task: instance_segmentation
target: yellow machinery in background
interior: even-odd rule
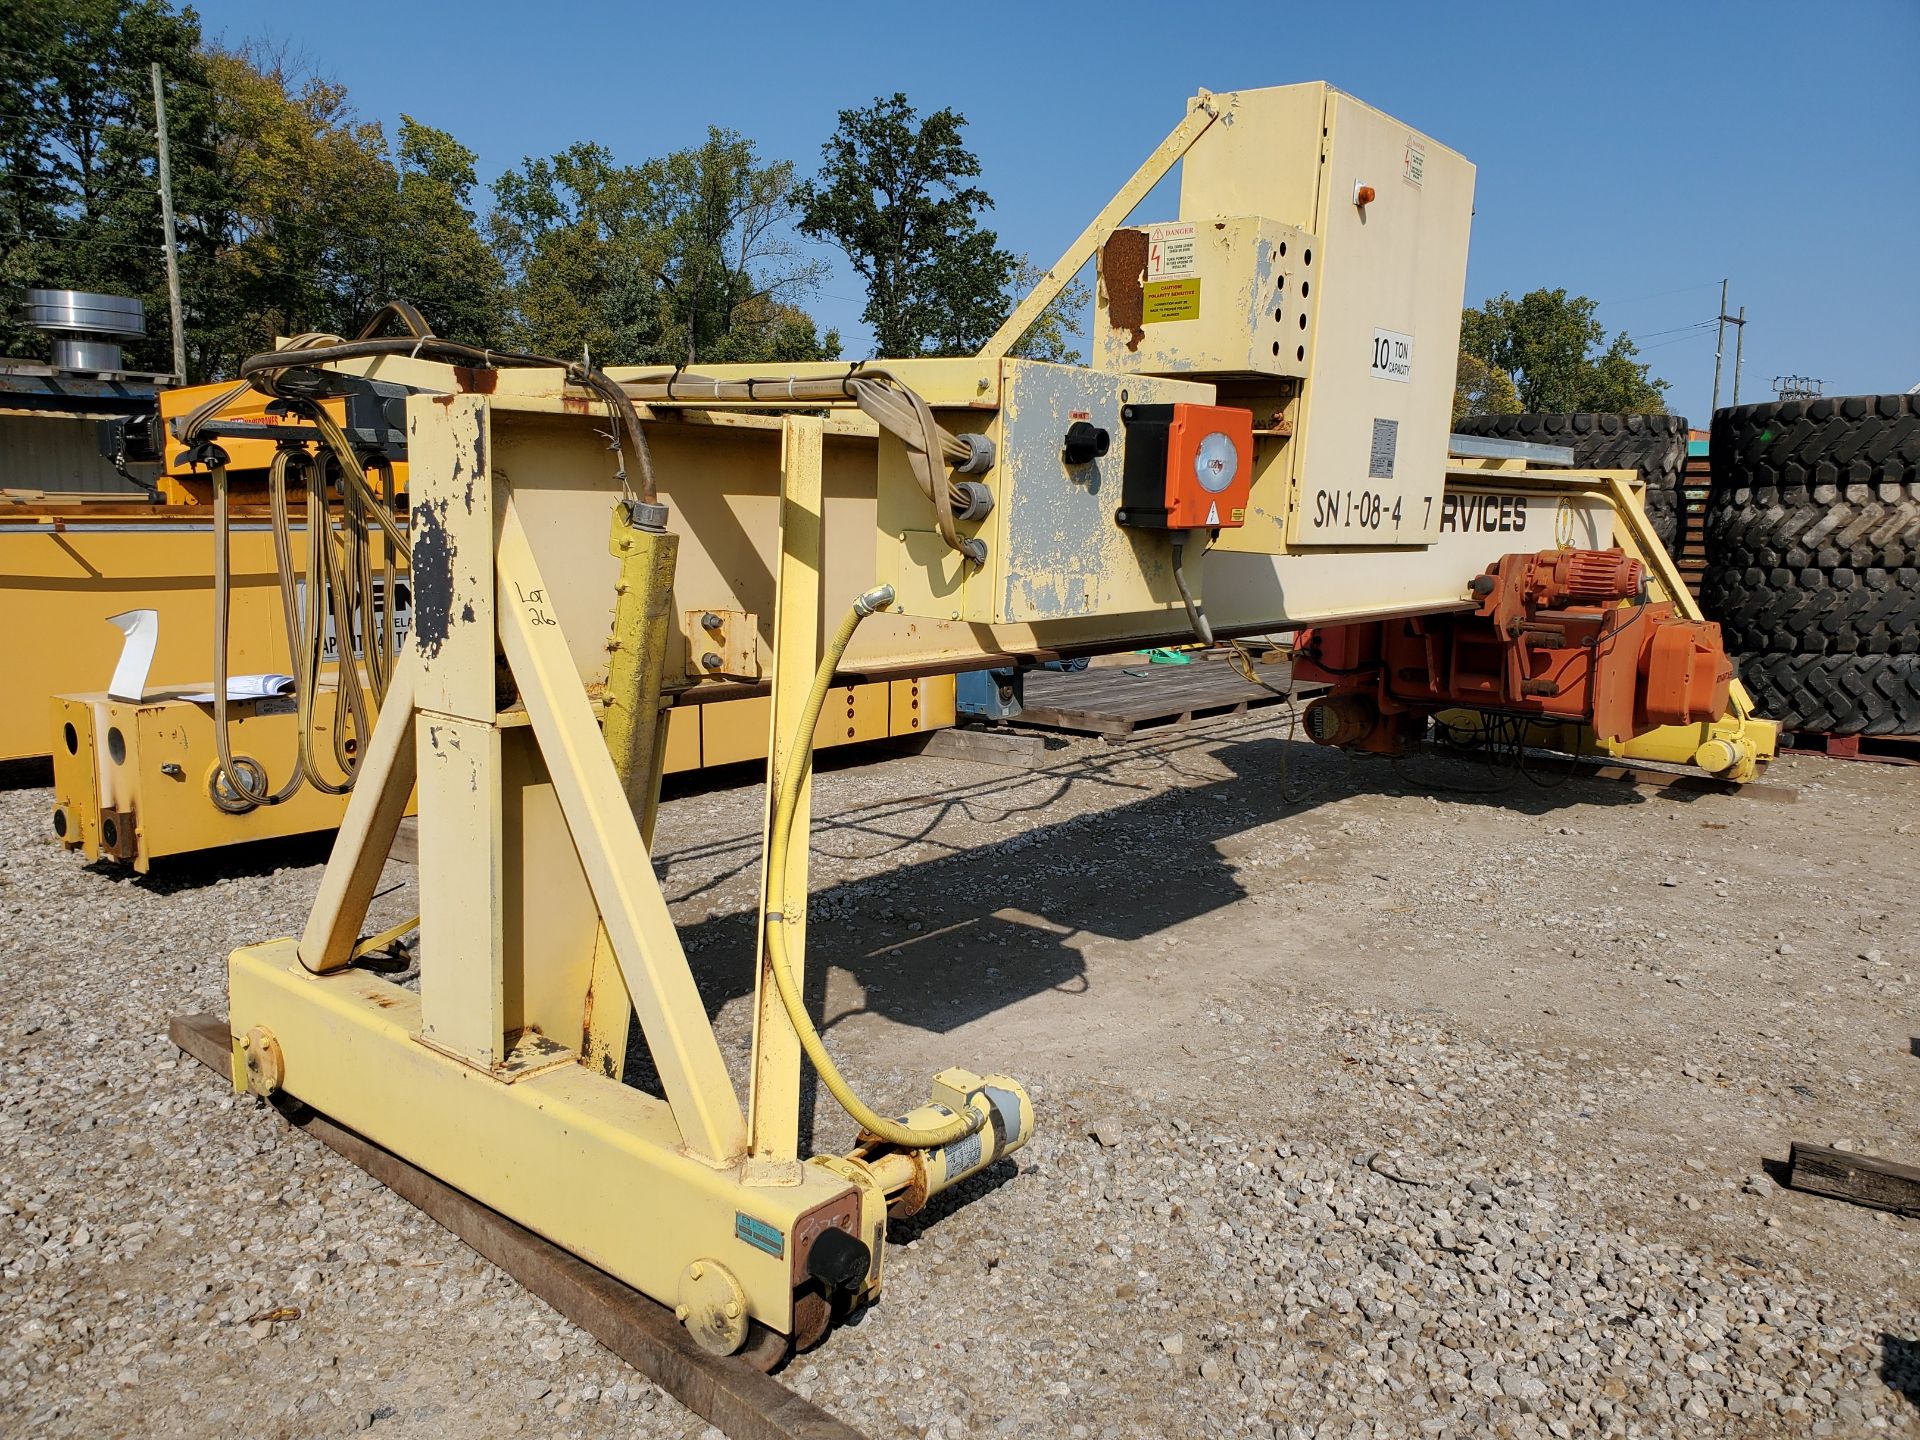
[[[1026,1092],[991,1065],[941,1070],[921,1108],[874,1107],[839,1074],[805,1008],[805,969],[834,937],[808,922],[810,761],[835,694],[930,673],[1316,625],[1455,615],[1488,608],[1515,553],[1566,569],[1580,595],[1590,568],[1635,584],[1599,617],[1606,655],[1649,636],[1702,700],[1673,727],[1696,758],[1707,736],[1750,767],[1772,741],[1724,670],[1716,629],[1663,606],[1684,596],[1620,478],[1448,458],[1447,433],[1472,198],[1472,168],[1454,152],[1328,86],[1196,97],[1185,118],[976,357],[606,373],[528,361],[483,370],[431,340],[258,357],[247,372],[273,392],[353,374],[406,389],[414,618],[303,934],[235,950],[228,971],[235,1088],[310,1106],[674,1309],[707,1350],[777,1359],[881,1292],[886,1222],[1024,1144],[1035,1120]],[[751,1054],[730,1072],[658,882],[649,847],[657,783],[671,742],[659,699],[691,676],[716,692],[747,679],[745,637],[769,627],[768,792]],[[420,973],[413,989],[357,965],[369,902],[408,799],[418,793]],[[1085,263],[1098,259],[1097,368],[1013,360],[1008,348]],[[861,1135],[847,1152],[809,1155],[799,1128],[803,1053]],[[1163,224],[1129,227],[1130,211],[1181,162],[1180,215]],[[634,1020],[660,1086],[656,1096],[621,1079]],[[1493,641],[1521,657],[1555,622],[1530,610]],[[1529,696],[1562,684],[1519,668]],[[1626,701],[1645,678],[1626,665]]]
[[[159,393],[159,467],[151,496],[7,495],[0,508],[0,669],[10,676],[8,702],[0,708],[0,760],[53,755],[52,833],[68,848],[146,871],[155,860],[237,843],[334,828],[345,804],[343,790],[306,783],[273,804],[238,804],[219,776],[219,724],[211,697],[215,639],[225,612],[227,666],[234,675],[292,674],[300,667],[287,638],[268,491],[275,456],[292,449],[312,458],[323,448],[309,427],[263,392],[208,384]],[[764,759],[769,699],[760,681],[769,641],[752,615],[731,616],[713,629],[704,610],[682,618],[702,643],[681,683],[690,703],[670,713],[664,762],[669,773]],[[818,744],[832,746],[921,733],[953,723],[953,681],[946,675],[849,687],[821,726]],[[353,392],[318,402],[361,456],[389,456],[393,513],[404,526],[407,509],[403,392],[362,381]],[[302,721],[294,695],[229,700],[228,747],[277,783],[298,767]],[[216,507],[209,459],[178,433],[190,415],[222,397],[216,442],[227,456],[229,600],[221,607],[215,583]],[[108,619],[142,609],[155,612],[151,679],[136,696],[116,697],[101,688],[120,657],[124,636]],[[327,616],[307,728],[309,749],[326,746],[339,700],[337,617]],[[396,641],[404,642],[413,612],[406,556],[394,554],[394,574],[373,573],[371,616],[376,625],[391,614]],[[306,580],[307,526],[296,498],[289,520],[300,604],[311,606]],[[349,627],[365,683],[366,616]],[[373,570],[384,571],[388,537],[371,535]],[[342,744],[350,760],[362,736],[349,719]],[[612,589],[605,598],[610,628],[620,623]],[[724,656],[720,671],[701,665],[710,652]]]
[[[195,476],[177,443],[169,443],[151,496],[0,492],[0,673],[8,676],[7,702],[0,706],[0,761],[44,756],[57,751],[46,702],[50,695],[101,689],[115,670],[124,639],[108,617],[146,607],[160,614],[153,675],[200,683],[211,675],[213,616],[211,493],[204,472]],[[231,442],[234,482],[231,662],[236,673],[284,671],[290,663],[283,641],[264,478],[276,446],[264,440]],[[159,392],[159,420],[170,422],[226,387],[200,386]],[[256,395],[235,405],[235,417],[264,422],[268,397]],[[404,495],[405,468],[395,468]]]

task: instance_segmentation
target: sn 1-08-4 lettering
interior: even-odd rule
[[[1388,497],[1373,491],[1321,491],[1315,492],[1313,528],[1356,528],[1373,530],[1390,529],[1397,531],[1401,526],[1403,499],[1395,496],[1389,509]]]

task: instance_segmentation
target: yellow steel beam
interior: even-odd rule
[[[229,958],[230,1023],[242,1036],[257,1026],[270,1030],[282,1061],[283,1091],[671,1307],[689,1262],[716,1259],[740,1282],[750,1316],[788,1333],[803,1219],[831,1206],[854,1213],[848,1181],[811,1165],[791,1187],[748,1187],[739,1166],[713,1167],[681,1146],[680,1130],[666,1103],[598,1074],[564,1051],[510,1081],[419,1044],[420,996],[359,969],[316,978],[299,967],[291,940],[237,949]]]
[[[818,420],[795,416],[784,421],[781,457],[781,495],[772,682],[759,915],[763,916],[779,902],[767,892],[772,857],[770,831],[775,799],[792,765],[805,763],[805,750],[795,753],[794,744],[818,660],[823,557],[822,489],[824,437]],[[755,1016],[748,1112],[750,1151],[755,1160],[798,1168],[799,1091],[801,1050],[770,973],[764,922],[756,926]],[[811,781],[802,790],[787,845],[788,897],[806,895]],[[802,978],[805,934],[804,899],[785,911],[788,958],[797,984]]]
[[[422,1040],[485,1069],[501,1063],[506,1056],[505,990],[507,969],[503,907],[494,900],[505,893],[501,732],[493,723],[424,713],[417,721],[420,801],[417,875],[421,934],[431,938],[421,953]]]
[[[347,964],[401,820],[408,809],[416,778],[415,698],[421,662],[415,645],[405,646],[363,754],[298,950],[303,964],[318,974]]]
[[[1005,357],[1073,279],[1098,248],[1219,117],[1214,96],[1204,90],[1190,101],[1188,113],[1078,236],[978,352],[978,359],[996,360]]]
[[[519,688],[563,812],[687,1150],[715,1164],[729,1163],[746,1150],[745,1120],[657,879],[558,621],[512,496],[504,481],[496,481],[499,640]]]

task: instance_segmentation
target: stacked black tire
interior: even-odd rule
[[[1572,447],[1576,466],[1597,469],[1634,469],[1640,473],[1646,488],[1645,508],[1650,522],[1666,549],[1673,551],[1681,508],[1680,495],[1688,448],[1687,420],[1678,416],[1599,413],[1537,413],[1533,414],[1467,416],[1453,428],[1460,434]]]
[[[1788,730],[1847,735],[1920,735],[1920,408],[1913,394],[1793,400],[1721,410],[1713,416],[1702,606],[1717,621],[1762,715],[1782,721]]]

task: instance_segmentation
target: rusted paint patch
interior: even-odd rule
[[[490,394],[495,391],[498,379],[498,371],[491,368],[473,368],[455,366],[454,371],[457,382],[464,393]]]
[[[587,415],[593,414],[596,408],[594,402],[585,397],[568,394],[562,394],[561,401],[565,412],[570,414]]]
[[[1128,331],[1127,351],[1134,352],[1144,338],[1143,317],[1143,286],[1148,257],[1148,236],[1141,229],[1121,228],[1110,235],[1101,252],[1100,277],[1107,294],[1109,322],[1113,329]]]
[[[456,553],[446,529],[446,500],[436,499],[416,506],[412,516],[412,547],[411,568],[415,611],[413,635],[423,659],[436,658],[449,633],[454,599],[453,563]]]

